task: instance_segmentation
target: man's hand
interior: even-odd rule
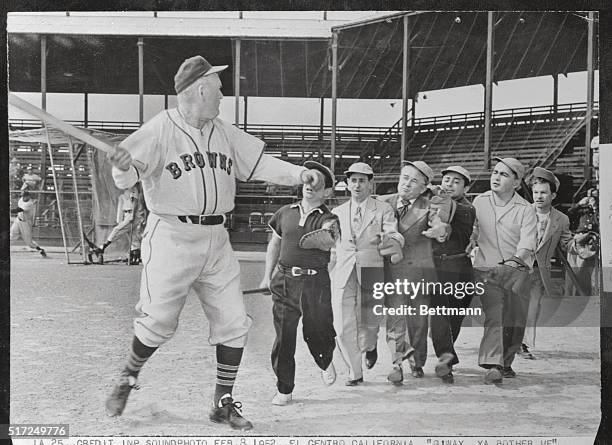
[[[477,247],[477,243],[475,239],[470,239],[470,241],[466,247],[465,250],[465,252],[468,256],[471,255],[472,251]]]
[[[505,289],[519,294],[529,275],[529,269],[523,261],[516,257],[512,257],[511,259],[505,261],[495,269],[495,280]]]
[[[325,181],[324,175],[319,171],[315,169],[307,169],[303,170],[300,176],[303,183],[308,184],[315,189],[318,189],[320,185],[323,185]]]
[[[129,152],[123,148],[118,145],[116,147],[116,151],[108,156],[109,160],[113,166],[123,171],[128,171],[132,163],[132,158]]]
[[[259,288],[263,288],[270,289],[270,287],[271,279],[268,277],[264,277],[259,285]]]

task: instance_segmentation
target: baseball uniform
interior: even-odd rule
[[[304,168],[277,159],[264,153],[264,142],[217,118],[209,121],[200,129],[189,126],[176,108],[161,112],[124,140],[122,146],[129,151],[133,159],[141,162],[145,167],[139,170],[132,166],[127,172],[113,167],[113,175],[118,188],[130,188],[140,179],[150,212],[143,237],[142,250],[143,269],[140,296],[137,308],[141,315],[134,322],[135,333],[142,343],[151,347],[159,346],[172,337],[177,327],[178,318],[190,289],[194,289],[208,318],[210,326],[209,343],[236,347],[244,346],[251,320],[246,313],[240,289],[239,265],[231,247],[228,234],[223,225],[223,215],[234,208],[236,180],[263,180],[285,185],[296,185],[301,183],[300,175]],[[202,219],[207,225],[197,223]]]
[[[25,201],[22,196],[18,202],[18,207],[20,210],[17,214],[10,229],[10,239],[12,242],[21,238],[28,247],[40,251],[41,255],[45,256],[45,251],[32,239],[32,229],[34,222],[36,210],[36,202],[32,199]]]

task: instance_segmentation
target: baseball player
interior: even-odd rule
[[[41,183],[42,179],[38,174],[34,173],[32,166],[28,166],[25,173],[22,178],[22,185],[21,190],[34,190],[39,188],[39,184]]]
[[[491,190],[481,194],[474,199],[473,204],[476,210],[476,221],[471,241],[466,250],[468,253],[477,245],[474,261],[475,280],[483,283],[484,291],[480,298],[485,316],[483,337],[480,345],[479,356],[479,366],[487,369],[484,380],[485,384],[502,383],[504,377],[512,377],[516,375],[511,366],[516,354],[520,349],[523,339],[529,302],[526,284],[534,261],[537,239],[537,220],[535,211],[529,202],[516,193],[526,172],[523,164],[515,158],[494,158],[498,161],[493,170],[490,180]]]
[[[233,400],[232,391],[252,320],[246,312],[240,286],[240,269],[224,226],[225,214],[234,208],[236,180],[262,180],[289,186],[305,183],[318,184],[319,179],[313,171],[277,159],[264,153],[264,142],[218,118],[222,84],[218,74],[228,66],[213,66],[200,55],[184,60],[174,78],[178,104],[176,108],[162,111],[123,141],[109,158],[113,165],[113,176],[118,188],[127,189],[141,180],[146,203],[150,210],[142,244],[143,269],[139,302],[136,307],[140,314],[134,321],[134,335],[127,363],[106,403],[107,413],[111,416],[121,416],[131,390],[135,388],[139,371],[156,349],[173,337],[178,325],[178,319],[190,289],[195,290],[210,324],[209,343],[216,347],[217,379],[209,420],[241,430],[252,429],[252,424],[241,415],[241,403]],[[139,161],[140,169],[131,165],[133,159]]]
[[[25,242],[27,246],[38,251],[43,257],[47,257],[45,250],[38,245],[32,238],[32,228],[34,223],[36,208],[36,200],[32,199],[30,193],[27,189],[22,191],[22,195],[18,202],[18,208],[11,209],[11,213],[16,215],[15,219],[10,229],[10,241],[18,240],[20,238]]]
[[[469,171],[460,166],[450,166],[441,172],[443,176],[441,186],[455,202],[455,210],[450,220],[451,232],[447,239],[442,242],[437,240],[432,242],[434,261],[438,280],[443,283],[468,283],[473,281],[473,273],[471,261],[465,252],[465,247],[469,244],[476,215],[474,208],[466,198],[465,193],[469,190],[471,179]],[[459,363],[454,344],[459,334],[464,317],[459,315],[436,315],[430,316],[430,327],[433,346],[439,361],[436,367],[436,375],[441,378],[444,383],[453,383],[452,366]],[[457,308],[466,308],[470,306],[473,294],[469,293],[450,295],[435,293],[431,296],[432,305]]]
[[[116,220],[118,224],[113,229],[102,246],[99,247],[95,253],[99,255],[103,254],[105,250],[113,241],[118,236],[125,232],[138,232],[138,225],[135,219],[138,208],[139,195],[137,185],[126,190],[118,197],[117,213]],[[138,233],[132,233],[130,249],[130,256],[132,260],[138,260],[139,254],[135,251],[140,249],[140,237]]]
[[[534,273],[530,274],[529,295],[529,306],[525,333],[519,354],[523,357],[534,360],[535,356],[532,350],[535,346],[536,336],[536,325],[540,315],[541,303],[544,295],[554,295],[551,274],[551,259],[555,254],[556,247],[559,246],[563,251],[567,250],[573,238],[569,228],[570,226],[569,217],[552,207],[552,202],[556,197],[556,193],[559,187],[560,183],[556,176],[550,171],[540,167],[536,167],[533,172],[531,182],[533,201],[533,206],[536,212],[537,222],[537,247],[535,252]]]
[[[274,214],[269,223],[273,231],[267,250],[265,272],[260,287],[270,287],[273,298],[273,313],[276,336],[271,355],[272,366],[277,377],[277,392],[271,403],[275,405],[286,405],[291,402],[295,376],[295,355],[297,326],[302,316],[303,337],[315,361],[321,370],[322,381],[327,385],[333,384],[337,376],[332,362],[336,334],[334,329],[331,299],[330,279],[327,267],[330,260],[330,250],[334,243],[334,237],[330,237],[330,243],[314,248],[303,248],[303,239],[325,227],[334,234],[339,232],[338,218],[323,203],[332,194],[334,182],[332,171],[315,161],[307,161],[304,166],[322,172],[321,184],[315,188],[308,184],[303,185],[303,197],[300,202],[284,206]]]

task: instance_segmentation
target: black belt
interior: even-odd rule
[[[443,261],[455,259],[465,257],[467,256],[467,253],[463,252],[462,253],[452,254],[442,254],[438,256],[434,256],[434,259]]]
[[[189,215],[185,216],[176,216],[180,221],[184,223],[188,223],[200,225],[217,225],[222,224],[226,221],[224,215]]]
[[[315,269],[304,268],[293,266],[295,267],[289,267],[278,264],[278,268],[280,272],[294,277],[303,276],[303,275],[312,276],[316,275],[320,272]]]

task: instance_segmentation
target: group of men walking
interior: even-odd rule
[[[525,166],[515,158],[497,158],[490,179],[490,190],[477,196],[472,203],[465,197],[472,181],[471,173],[461,166],[450,166],[442,171],[442,186],[432,186],[434,172],[424,161],[404,162],[395,194],[372,197],[374,174],[370,166],[362,162],[353,163],[345,173],[350,199],[330,211],[323,203],[326,194],[322,191],[320,201],[309,207],[306,186],[303,202],[283,207],[272,219],[273,238],[269,245],[263,286],[271,286],[274,302],[274,320],[277,334],[272,355],[273,368],[278,378],[277,393],[271,403],[278,405],[289,404],[294,387],[296,330],[299,317],[303,315],[304,337],[327,385],[335,382],[336,372],[332,358],[334,333],[340,354],[349,369],[345,386],[358,386],[364,383],[364,368],[371,369],[378,360],[377,344],[381,325],[385,324],[386,342],[392,356],[387,381],[400,386],[408,374],[414,378],[423,378],[429,333],[438,360],[434,372],[446,385],[454,382],[453,367],[460,362],[455,346],[465,314],[475,294],[479,295],[484,315],[484,331],[479,350],[478,363],[485,370],[483,380],[490,385],[517,376],[511,365],[517,353],[534,359],[535,330],[543,295],[552,294],[551,261],[557,246],[566,251],[573,239],[567,216],[551,207],[560,183],[552,172],[537,166],[531,176],[533,204],[517,193],[525,177]],[[329,265],[322,263],[312,266],[308,259],[315,254],[299,247],[298,238],[310,230],[320,229],[325,219],[338,225],[339,235],[329,254]],[[372,291],[376,283],[406,282],[440,284],[433,292],[424,284],[411,294],[394,290],[384,295],[385,319],[372,310],[377,300]],[[326,167],[319,166],[330,188],[334,177]],[[482,292],[442,292],[451,283],[453,289],[478,289]],[[422,306],[452,310],[428,312],[419,310]],[[315,282],[316,292],[304,292]],[[297,292],[291,282],[301,283]],[[290,223],[287,214],[294,215]]]

